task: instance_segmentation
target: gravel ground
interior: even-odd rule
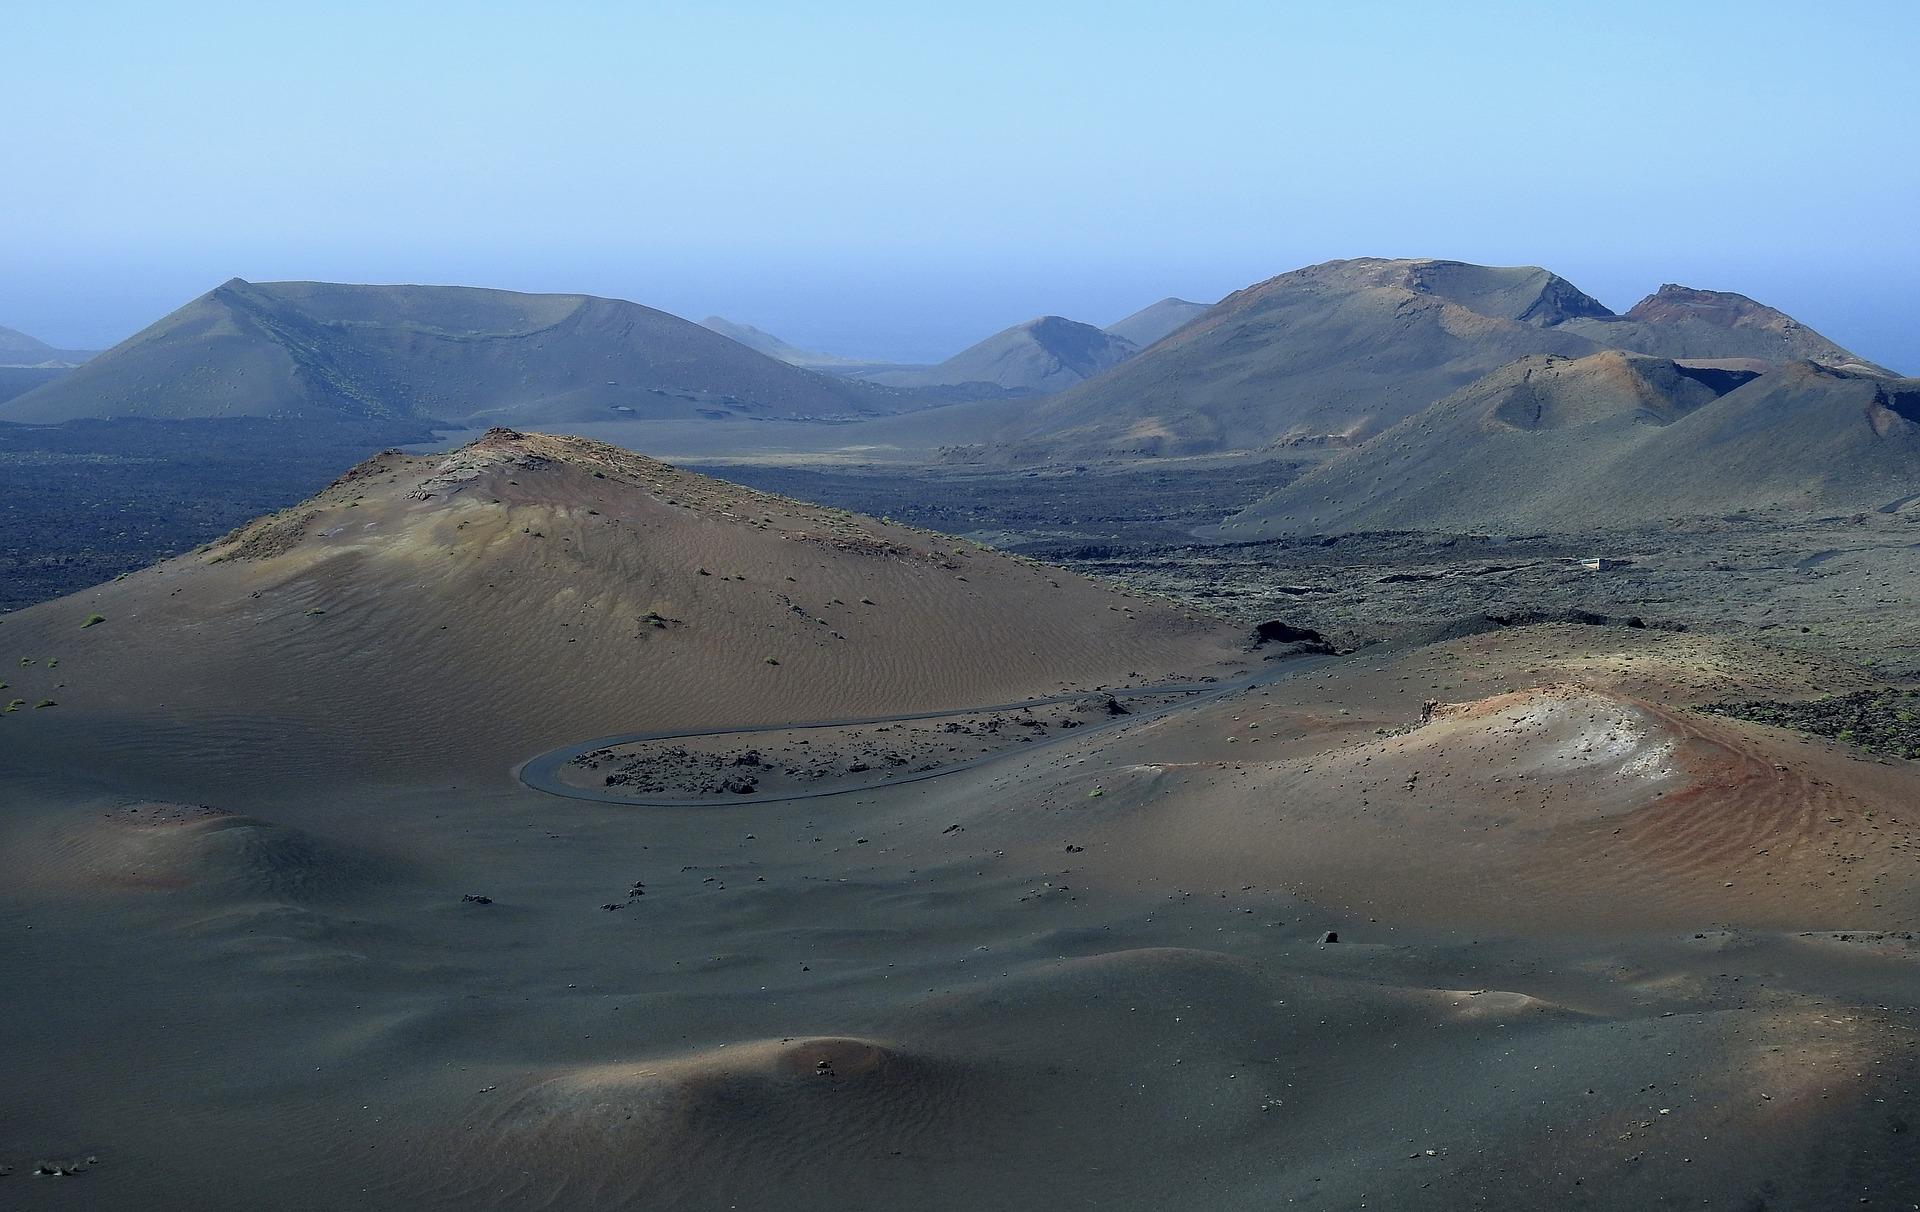
[[[1486,616],[1520,618],[1534,612],[1563,617],[1578,611],[1666,626],[1746,635],[1778,646],[1848,659],[1896,685],[1920,679],[1920,517],[1874,517],[1858,522],[1839,520],[1784,526],[1732,521],[1684,530],[1511,537],[1378,534],[1290,540],[1230,547],[1103,547],[1042,553],[1040,557],[1247,622],[1276,618],[1321,631],[1345,646],[1375,639],[1416,638]],[[1591,570],[1582,561],[1605,558],[1607,565]]]

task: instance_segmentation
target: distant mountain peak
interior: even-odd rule
[[[1550,328],[1574,318],[1613,319],[1616,314],[1567,280],[1539,266],[1487,266],[1449,259],[1360,257],[1323,262],[1282,274],[1229,295],[1222,305],[1250,306],[1270,296],[1311,288],[1351,291],[1374,289],[1396,290],[1439,300],[1492,319],[1516,322],[1539,328]]]
[[[1550,327],[1576,317],[1611,318],[1615,313],[1559,275],[1538,266],[1493,267],[1448,260],[1418,260],[1405,263],[1404,278],[1407,287],[1420,293],[1436,295],[1478,312],[1541,327]]]
[[[1055,315],[1046,315],[1017,324],[992,335],[935,366],[902,368],[871,375],[872,381],[910,387],[979,385],[1017,394],[1042,394],[1056,392],[1092,377],[1133,356],[1140,348],[1132,341],[1094,326]]]
[[[1048,343],[1063,342],[1099,342],[1099,336],[1106,331],[1092,325],[1055,315],[1044,315],[1018,325],[1014,329],[1029,333],[1037,340]]]
[[[1055,315],[1044,315],[1014,327],[972,348],[977,351],[990,344],[1002,344],[1025,337],[1058,362],[1060,368],[1082,378],[1088,378],[1138,351],[1134,343],[1092,325]],[[965,352],[951,361],[968,356]]]
[[[470,287],[248,281],[233,277],[72,373],[0,404],[0,420],[56,422],[79,417],[145,416],[178,419],[231,416],[353,420],[557,423],[603,420],[875,415],[900,408],[901,395],[776,361],[689,321],[634,303],[579,294],[532,294]]]
[[[1739,293],[1709,290],[1667,283],[1624,313],[1627,319],[1655,322],[1671,322],[1686,318],[1696,318],[1725,327],[1802,327],[1784,313]]]
[[[1695,357],[1758,357],[1776,363],[1798,359],[1885,374],[1885,368],[1872,364],[1787,314],[1744,295],[1667,283],[1618,318],[1630,328],[1637,325],[1640,338],[1614,338],[1646,352]],[[1610,338],[1598,330],[1582,330],[1602,341]]]
[[[0,327],[0,367],[26,367],[49,371],[70,368],[84,362],[93,356],[94,351],[59,349],[25,333],[10,328]]]
[[[1144,349],[1194,321],[1211,309],[1212,305],[1192,302],[1170,295],[1106,327],[1104,331],[1127,340]]]
[[[37,362],[53,356],[54,352],[47,344],[27,334],[8,328],[0,327],[0,361],[14,357],[31,358]]]
[[[860,361],[798,347],[771,333],[750,325],[729,320],[717,315],[710,315],[699,322],[701,326],[735,341],[765,355],[795,366],[810,368],[836,368],[866,365]]]

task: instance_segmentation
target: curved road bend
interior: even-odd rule
[[[988,706],[962,707],[864,718],[756,724],[704,729],[633,732],[568,744],[530,758],[515,771],[520,782],[533,789],[569,798],[644,807],[693,807],[766,803],[818,798],[869,791],[940,777],[1124,725],[1160,717],[1245,690],[1314,670],[1340,658],[1332,656],[1305,656],[1282,660],[1272,666],[1227,681],[1161,684],[1104,691],[1075,692]],[[694,798],[652,797],[623,794],[616,788],[572,786],[559,780],[559,770],[580,756],[596,750],[628,744],[748,733],[866,726],[965,715],[1019,711],[1061,703],[1175,695],[1173,702],[1120,716],[1001,751],[958,761],[934,769],[899,773],[870,783],[819,789]]]

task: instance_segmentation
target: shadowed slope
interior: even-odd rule
[[[117,894],[167,893],[214,901],[307,903],[333,901],[363,889],[396,870],[391,862],[270,821],[206,806],[151,801],[121,805],[74,829],[7,839],[8,883],[68,896],[97,898]]]
[[[1920,383],[1796,363],[1767,374],[1687,367],[1666,360],[1611,352],[1574,360],[1529,357],[1499,370],[1247,508],[1220,527],[1223,536],[1389,529],[1506,529],[1568,531],[1596,524],[1654,524],[1675,517],[1777,509],[1847,512],[1900,507],[1920,480]]]
[[[726,1192],[760,1203],[815,1207],[822,1196],[840,1201],[887,1173],[885,1163],[906,1153],[937,1158],[993,1138],[992,1106],[965,1065],[949,1059],[919,1056],[881,1042],[844,1036],[742,1041],[686,1056],[575,1068],[538,1082],[502,1104],[481,1107],[485,1149],[468,1164],[483,1172],[506,1158],[542,1157],[548,1163],[506,1181],[513,1196],[528,1207],[698,1206]]]

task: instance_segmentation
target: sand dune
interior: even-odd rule
[[[1859,928],[1896,929],[1920,904],[1920,832],[1908,803],[1920,788],[1920,770],[1864,763],[1783,733],[1687,711],[1688,690],[1665,689],[1735,656],[1698,637],[1637,636],[1612,655],[1583,649],[1575,629],[1543,629],[1440,646],[1419,656],[1434,667],[1478,666],[1486,694],[1448,704],[1413,694],[1392,663],[1304,678],[1102,737],[1030,763],[1020,802],[1087,850],[1081,865],[1105,885],[1270,888],[1377,919],[1511,930],[1517,924],[1680,926],[1708,920],[1780,928],[1821,916]],[[1003,809],[970,823],[1009,845],[1020,831]],[[1752,683],[1789,687],[1798,675],[1784,660],[1776,670],[1755,666]],[[1580,681],[1533,682],[1540,673],[1579,671]]]
[[[204,805],[152,802],[128,804],[101,811],[95,819],[54,834],[20,839],[7,851],[16,861],[10,864],[9,879],[73,897],[124,893],[166,893],[213,901],[278,901],[301,903],[337,900],[397,872],[373,856],[267,821]]]
[[[1920,907],[1919,767],[1691,708],[1722,697],[1812,697],[1877,683],[1871,670],[1719,636],[1608,626],[1516,626],[1426,645],[1269,667],[1235,627],[937,536],[753,493],[590,443],[500,432],[452,456],[377,458],[308,503],[149,572],[0,620],[11,692],[30,705],[0,717],[0,1018],[0,1163],[9,1200],[145,1208],[1118,1208],[1803,1207],[1920,1201],[1908,1147],[1916,1084],[1911,924]],[[1261,668],[1296,672],[1059,734],[922,783],[855,786],[823,799],[634,806],[543,795],[509,776],[531,752],[627,730],[949,711],[1031,695]]]
[[[941,1156],[992,1133],[994,1109],[963,1062],[917,1056],[876,1041],[841,1036],[738,1041],[689,1056],[646,1062],[589,1066],[541,1080],[505,1100],[475,1099],[476,1128],[485,1143],[470,1165],[506,1171],[494,1196],[504,1192],[529,1207],[606,1207],[737,1199],[821,1206],[871,1186],[868,1169],[905,1168],[902,1157]]]
[[[251,525],[201,551],[0,621],[0,645],[23,661],[15,685],[59,706],[6,719],[57,746],[85,744],[86,730],[105,724],[122,736],[109,760],[165,765],[172,753],[222,763],[277,748],[263,769],[312,778],[347,769],[396,777],[510,764],[565,741],[653,727],[846,717],[1007,701],[1075,688],[1163,679],[1243,659],[1244,635],[1215,621],[960,541],[737,488],[599,444],[500,431],[448,457],[382,456],[359,467],[312,501]]]

